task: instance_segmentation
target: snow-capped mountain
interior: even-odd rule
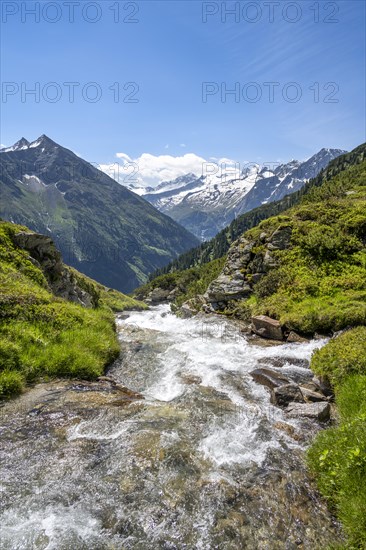
[[[83,159],[43,134],[32,143],[23,138],[10,147],[3,148],[0,152],[0,218],[27,226],[34,231],[50,235],[63,255],[65,262],[104,284],[128,293],[147,280],[148,274],[172,260],[179,254],[197,245],[199,240],[168,217],[159,212],[150,204]]]
[[[184,226],[202,240],[210,239],[239,215],[263,204],[277,200],[300,189],[307,181],[318,174],[333,159],[347,151],[337,149],[328,149],[324,148],[307,160],[303,162],[292,160],[286,164],[262,166],[252,163],[241,170],[236,166],[218,168],[212,172],[199,176],[191,173],[180,177],[174,180],[160,183],[156,188],[129,188],[141,195],[160,210]]]

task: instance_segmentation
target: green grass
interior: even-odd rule
[[[366,370],[363,368],[363,374],[351,375],[345,378],[336,391],[336,401],[340,418],[338,425],[319,433],[308,452],[308,462],[310,470],[315,474],[320,491],[328,501],[333,511],[341,522],[349,539],[343,548],[357,548],[364,549],[366,545]]]
[[[119,347],[116,335],[113,312],[129,309],[145,309],[146,305],[116,291],[104,287],[73,269],[66,267],[76,284],[92,296],[94,307],[86,308],[53,295],[43,272],[33,264],[27,252],[18,248],[13,244],[12,235],[26,228],[0,221],[0,398],[5,398],[20,393],[27,383],[59,376],[64,377],[92,379],[102,374],[106,366],[119,355]]]
[[[329,333],[351,326],[366,325],[366,161],[343,172],[320,187],[315,188],[304,197],[300,205],[293,208],[282,215],[265,220],[256,227],[246,233],[247,237],[256,241],[255,251],[259,255],[263,253],[259,236],[263,231],[270,235],[281,226],[290,226],[292,230],[291,247],[285,250],[272,253],[278,264],[276,268],[270,270],[254,288],[256,294],[249,304],[251,314],[265,314],[280,320],[281,324],[287,328],[310,336],[316,332]]]
[[[333,339],[324,347],[315,351],[312,357],[311,367],[314,372],[319,375],[328,378],[332,385],[336,388],[339,386],[352,375],[366,374],[366,326],[360,326],[342,334],[337,338]]]

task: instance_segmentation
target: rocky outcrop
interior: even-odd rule
[[[63,264],[61,256],[52,239],[47,236],[32,232],[22,231],[14,235],[12,239],[15,245],[29,253],[29,260],[37,267],[42,270],[49,284],[51,290],[55,295],[79,304],[85,307],[92,307],[96,305],[96,297],[88,292],[80,286],[73,272],[68,267]]]
[[[265,338],[275,340],[283,341],[283,334],[280,322],[276,320],[264,315],[252,317],[252,331],[256,334]]]
[[[14,235],[13,240],[15,245],[29,252],[32,263],[43,270],[48,280],[51,281],[62,275],[63,266],[60,253],[54,244],[53,240],[49,237],[36,233],[23,231]]]
[[[159,287],[157,287],[152,290],[148,295],[146,299],[146,302],[151,304],[154,305],[168,301],[168,298],[172,290],[168,289],[163,289]]]
[[[229,250],[224,268],[221,274],[209,286],[204,296],[207,302],[212,305],[215,310],[224,309],[228,302],[244,299],[249,297],[253,291],[253,287],[269,270],[277,265],[277,260],[275,256],[275,252],[289,247],[292,233],[292,229],[290,225],[284,226],[280,225],[270,236],[263,231],[258,238],[252,240],[242,235],[238,240],[234,242]]]

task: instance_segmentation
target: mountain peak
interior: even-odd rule
[[[22,137],[22,138],[15,143],[15,144],[10,147],[4,148],[0,150],[2,152],[8,152],[15,151],[28,148],[29,144],[29,142],[26,138]]]
[[[31,143],[29,145],[30,148],[38,147],[38,146],[42,145],[43,147],[49,145],[53,146],[57,146],[57,143],[55,142],[45,134],[42,134],[40,137]]]
[[[37,147],[41,145],[45,147],[49,146],[56,147],[59,145],[46,135],[43,134],[38,138],[30,143],[26,138],[23,137],[12,146],[0,149],[0,152],[11,152],[23,150]]]

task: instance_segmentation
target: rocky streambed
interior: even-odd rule
[[[167,305],[118,319],[122,355],[99,382],[56,381],[39,385],[1,408],[1,468],[2,492],[0,545],[2,549],[142,549],[316,549],[339,540],[340,531],[317,492],[304,466],[304,451],[321,424],[312,417],[291,415],[287,409],[270,402],[270,386],[257,383],[253,371],[266,369],[278,376],[304,387],[313,377],[307,366],[312,351],[325,342],[319,341],[273,345],[242,333],[236,324],[213,315],[181,320],[170,313]]]

